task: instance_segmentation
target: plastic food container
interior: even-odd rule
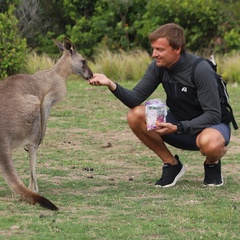
[[[147,126],[147,130],[153,130],[157,128],[156,123],[159,122],[164,122],[166,121],[167,109],[165,102],[160,99],[151,99],[145,103],[145,107]]]

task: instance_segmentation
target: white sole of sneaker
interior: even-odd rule
[[[215,184],[205,184],[204,182],[204,187],[219,187],[224,185],[224,181],[222,177],[222,183],[217,185]]]
[[[170,184],[163,186],[159,185],[155,185],[155,187],[166,188],[174,186],[181,177],[185,174],[186,170],[186,168],[184,164],[181,170],[175,178],[173,182]]]

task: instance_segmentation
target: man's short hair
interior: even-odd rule
[[[179,50],[177,49],[181,48],[181,53],[184,53],[186,50],[185,41],[185,37],[183,28],[179,25],[174,23],[170,23],[162,25],[161,26],[151,33],[149,35],[149,39],[151,43],[155,41],[160,38],[165,38],[169,41],[169,45],[174,49]]]

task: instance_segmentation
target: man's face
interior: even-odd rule
[[[168,68],[172,66],[173,64],[177,62],[177,61],[180,57],[181,48],[177,50],[172,48],[169,44],[169,41],[165,38],[159,38],[151,43],[152,51],[152,56],[156,61],[156,65],[160,67],[164,67]]]

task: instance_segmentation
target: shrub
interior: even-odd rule
[[[210,42],[217,32],[218,23],[222,21],[222,16],[219,9],[220,2],[212,0],[194,0],[196,1],[188,0],[152,0],[147,2],[146,6],[146,10],[141,19],[134,22],[135,29],[138,29],[137,34],[137,38],[143,42],[146,41],[145,46],[147,46],[147,37],[150,32],[154,30],[158,27],[163,24],[172,22],[176,23],[180,25],[184,28],[186,37],[186,41],[187,49],[194,51],[204,50],[209,47]]]
[[[17,25],[18,21],[17,20],[13,14],[14,8],[11,4],[8,10],[8,11],[4,13],[0,13],[0,78],[4,78],[8,76],[16,73],[20,71],[24,63],[24,60],[26,48],[26,40],[21,38],[18,33],[18,30]]]

